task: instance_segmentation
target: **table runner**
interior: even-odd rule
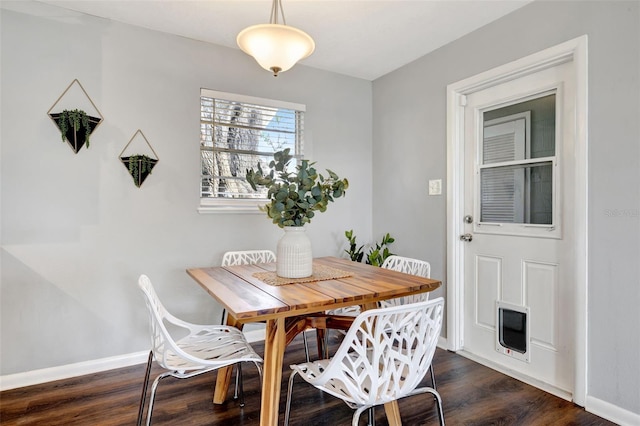
[[[312,275],[308,277],[298,278],[286,278],[277,276],[276,272],[258,272],[253,274],[253,276],[270,285],[275,286],[298,283],[302,283],[336,279],[341,278],[349,277],[353,275],[352,273],[342,270],[323,265],[313,264],[312,268],[313,270]]]

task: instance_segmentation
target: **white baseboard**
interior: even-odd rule
[[[585,409],[589,412],[603,418],[622,426],[631,426],[640,425],[640,414],[629,411],[597,398],[587,395]]]
[[[448,339],[441,336],[439,336],[437,344],[437,347],[444,350],[448,350]]]
[[[94,360],[53,367],[0,376],[0,391],[2,391],[76,377],[139,364],[146,363],[148,358],[148,351],[138,352]],[[245,332],[245,336],[249,342],[256,342],[264,340],[265,332],[265,328]]]
[[[47,382],[65,379],[120,368],[147,362],[148,351],[138,352],[94,360],[59,366],[0,376],[0,391],[39,384]]]

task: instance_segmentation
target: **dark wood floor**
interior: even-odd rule
[[[456,354],[438,350],[434,359],[434,367],[438,388],[443,400],[445,420],[447,425],[614,425],[612,423],[586,412],[582,408],[482,366]],[[16,425],[135,425],[144,370],[144,365],[121,369],[7,391],[0,393],[0,422],[3,426]],[[224,405],[213,405],[211,401],[215,373],[209,373],[192,379],[182,380],[168,378],[160,383],[153,415],[153,425],[182,425],[251,426],[259,424],[259,382],[257,372],[249,363],[244,369],[246,406],[242,409],[230,396]],[[314,389],[302,382],[296,382],[291,425],[351,425],[352,411],[343,402]],[[400,400],[400,411],[404,425],[438,425],[435,408],[431,397],[427,394]],[[296,339],[288,349],[285,358],[285,365],[304,361],[304,353],[300,340]],[[283,394],[281,398],[280,421],[282,425],[286,392],[286,381],[289,375],[288,368],[283,375]],[[376,422],[378,426],[388,425],[383,409],[376,409]],[[366,415],[362,415],[360,425],[366,424]],[[256,343],[255,348],[261,353],[263,347]]]

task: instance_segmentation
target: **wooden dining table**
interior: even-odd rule
[[[280,285],[264,278],[265,274],[275,276],[276,263],[187,269],[187,273],[227,310],[227,324],[241,328],[244,323],[266,321],[260,419],[260,426],[277,426],[284,353],[285,349],[295,336],[309,327],[309,319],[330,310],[347,306],[359,305],[365,310],[377,307],[379,301],[403,296],[432,291],[441,285],[440,281],[407,274],[335,257],[322,257],[313,259],[314,275],[309,279],[321,279],[307,282],[296,282]],[[231,379],[232,368],[219,369],[214,394],[214,404],[224,403]],[[397,403],[385,404],[385,409],[390,425],[401,425]],[[331,273],[340,278],[331,278]]]

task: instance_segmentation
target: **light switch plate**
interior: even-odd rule
[[[442,181],[441,179],[438,179],[434,180],[429,180],[429,186],[428,191],[429,189],[429,195],[441,195],[442,191]]]

